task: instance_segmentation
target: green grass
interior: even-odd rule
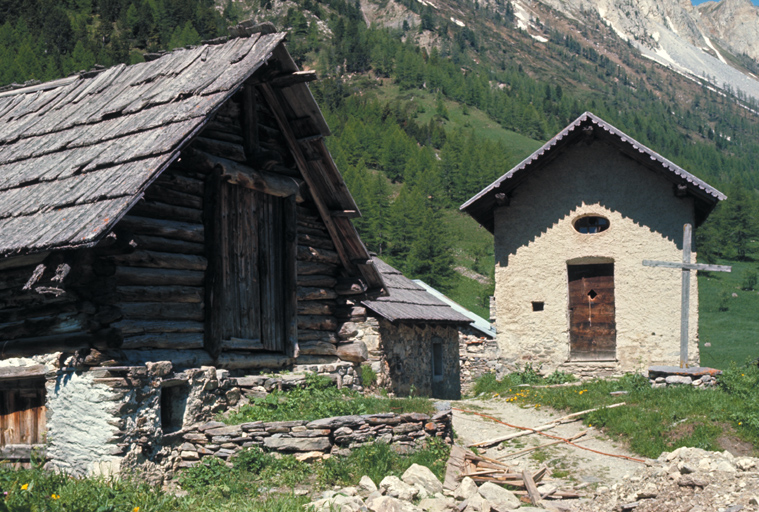
[[[493,377],[483,377],[478,384],[479,388],[498,391],[512,401],[556,408],[576,412],[626,401],[625,406],[593,412],[582,418],[586,425],[602,428],[611,438],[626,442],[632,451],[644,456],[654,458],[667,451],[683,446],[697,447],[709,450],[722,450],[724,439],[733,438],[753,444],[755,455],[759,444],[759,394],[755,391],[759,385],[759,368],[752,366],[733,367],[721,375],[719,388],[701,389],[685,386],[651,389],[647,378],[637,375],[629,375],[617,380],[596,380],[581,386],[557,388],[513,388],[513,383],[495,381]],[[629,393],[621,397],[610,396],[610,392],[623,390]]]
[[[379,443],[359,447],[345,457],[334,457],[311,464],[299,462],[291,454],[279,457],[264,453],[259,448],[249,448],[233,458],[231,467],[216,458],[206,458],[198,465],[185,471],[179,479],[182,488],[190,492],[186,499],[202,509],[216,502],[224,501],[223,510],[277,510],[288,511],[303,510],[302,504],[311,500],[304,497],[296,498],[291,492],[296,487],[308,487],[313,492],[340,486],[355,486],[363,475],[367,475],[377,484],[387,475],[399,476],[414,463],[429,467],[439,478],[443,478],[450,447],[440,440],[430,440],[425,448],[412,454],[402,455],[396,453],[390,445]]]
[[[76,479],[61,473],[48,472],[40,469],[32,469],[16,470],[6,465],[0,465],[0,488],[5,495],[0,502],[0,511],[9,512],[49,511],[84,512],[131,512],[138,508],[140,512],[163,512],[182,510],[181,502],[173,496],[165,493],[158,488],[126,478],[120,480],[100,478]]]
[[[309,376],[305,387],[287,391],[275,391],[263,398],[255,399],[252,404],[245,405],[238,410],[228,415],[222,415],[218,418],[228,424],[237,424],[255,421],[281,421],[302,420],[311,421],[316,419],[336,416],[368,414],[391,412],[398,413],[411,412],[434,413],[434,407],[431,401],[423,397],[417,397],[393,399],[365,396],[347,389],[338,390],[327,377]]]
[[[461,266],[483,275],[489,279],[488,283],[484,284],[457,273],[453,280],[452,287],[448,294],[450,298],[485,319],[489,318],[489,298],[493,293],[493,279],[495,263],[494,256],[493,236],[468,215],[455,210],[447,210],[442,212],[444,221],[447,225],[451,236],[451,245],[456,266]]]
[[[526,384],[533,385],[549,385],[576,382],[578,379],[571,374],[557,370],[546,376],[540,375],[539,368],[535,368],[528,362],[521,371],[513,372],[504,376],[501,380],[497,380],[494,373],[489,373],[484,375],[478,379],[473,390],[474,395],[489,394],[505,396],[519,392],[518,387]]]
[[[35,469],[16,470],[6,466],[0,466],[0,489],[7,494],[0,502],[0,512],[48,511],[53,512],[186,512],[194,511],[279,512],[304,512],[303,505],[312,500],[309,496],[296,496],[293,488],[309,486],[313,492],[339,486],[355,485],[363,475],[369,475],[377,485],[387,475],[399,476],[414,463],[427,466],[442,480],[450,448],[440,440],[431,440],[425,448],[411,455],[399,455],[387,444],[368,445],[354,450],[346,457],[336,457],[313,464],[299,462],[291,455],[276,457],[253,448],[244,451],[232,459],[231,467],[219,459],[208,456],[198,465],[183,472],[178,480],[187,495],[179,497],[166,492],[159,487],[124,478],[119,480],[100,478],[71,478],[64,474]]]
[[[728,264],[734,266],[731,273],[714,272],[707,275],[698,275],[699,291],[699,346],[702,365],[726,370],[733,362],[740,364],[759,358],[759,291],[751,291],[742,290],[741,285],[748,271],[756,271],[758,266],[756,262],[721,261],[720,264]]]

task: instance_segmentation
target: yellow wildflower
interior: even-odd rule
[[[29,485],[28,483],[21,485],[21,490],[27,490],[27,489]]]
[[[60,495],[54,494],[52,494],[51,497],[54,500],[60,499]]]
[[[134,507],[132,512],[139,512],[140,508],[141,507]]]

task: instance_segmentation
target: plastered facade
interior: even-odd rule
[[[505,362],[541,363],[544,373],[559,369],[579,374],[610,374],[641,370],[652,364],[679,364],[681,285],[681,270],[642,266],[643,259],[682,262],[683,224],[694,223],[693,199],[676,197],[670,181],[635,162],[610,146],[597,140],[591,144],[576,143],[541,169],[535,169],[511,192],[509,205],[495,209],[496,288],[498,341]],[[614,263],[616,339],[616,359],[598,362],[570,361],[567,264]],[[690,295],[689,362],[697,362],[698,296],[696,278],[692,275]],[[574,229],[573,222],[584,215],[602,216],[610,220],[610,228],[599,233],[583,235]],[[533,311],[532,302],[543,302],[543,311]]]

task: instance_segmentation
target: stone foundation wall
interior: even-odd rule
[[[176,457],[172,456],[173,448],[187,430],[211,420],[216,413],[235,407],[250,399],[261,397],[274,390],[285,390],[305,384],[307,372],[328,376],[339,388],[346,387],[359,391],[363,389],[354,363],[338,360],[327,362],[316,360],[292,366],[294,373],[249,375],[243,370],[232,371],[208,366],[186,369],[174,368],[170,361],[151,362],[129,366],[87,367],[75,358],[43,357],[7,359],[0,364],[0,377],[14,375],[25,368],[33,368],[39,373],[40,387],[44,388],[46,433],[44,449],[48,468],[61,470],[76,476],[117,474],[126,470],[140,470],[153,482],[160,482],[165,474],[172,471]]]
[[[227,460],[245,448],[258,447],[268,452],[290,453],[302,460],[311,460],[337,454],[345,455],[352,449],[368,444],[379,442],[393,445],[401,451],[413,451],[430,438],[440,438],[450,445],[453,439],[451,410],[447,409],[430,416],[419,413],[391,414],[393,413],[353,416],[344,416],[321,419],[309,422],[305,421],[253,422],[232,426],[213,421],[186,429],[182,433],[181,439],[176,438],[171,454],[174,471],[193,466],[205,457],[212,456]]]
[[[417,395],[446,399],[459,399],[461,392],[459,357],[459,332],[457,326],[425,324],[394,324],[381,318],[368,317],[365,321],[352,323],[356,340],[366,345],[368,352],[368,363],[377,375],[377,385],[399,396]],[[442,351],[442,376],[433,376],[433,344],[440,344]]]
[[[500,377],[509,368],[500,360],[501,352],[496,340],[485,337],[481,337],[474,333],[466,333],[463,331],[459,333],[459,350],[462,394],[471,392],[477,380],[484,374],[493,373]]]

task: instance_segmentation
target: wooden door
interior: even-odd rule
[[[0,384],[0,447],[5,447],[9,445],[34,445],[43,443],[46,427],[45,391],[44,382],[33,379],[27,380],[3,381]]]
[[[209,325],[206,345],[215,355],[225,350],[263,350],[287,353],[296,334],[295,303],[295,198],[280,198],[221,181],[217,186],[217,199],[215,205],[211,254],[211,264],[207,316]]]
[[[576,360],[614,360],[616,356],[616,334],[614,288],[614,264],[568,265],[570,336],[570,358]]]

